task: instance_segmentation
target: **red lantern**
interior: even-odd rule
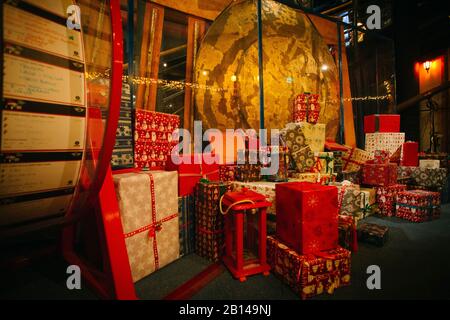
[[[245,281],[247,276],[262,273],[269,276],[270,267],[266,261],[266,212],[271,203],[262,195],[244,188],[239,192],[227,192],[222,198],[220,203],[221,211],[225,216],[225,255],[222,260],[234,277],[238,279],[242,282]]]

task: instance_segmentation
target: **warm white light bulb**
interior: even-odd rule
[[[322,71],[327,71],[328,69],[328,65],[324,64],[323,64],[321,68]]]

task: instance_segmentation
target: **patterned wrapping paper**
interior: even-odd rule
[[[319,95],[317,94],[308,94],[304,93],[298,95],[294,101],[293,116],[293,122],[296,123],[305,121],[314,124],[318,122],[320,112]]]
[[[290,246],[301,254],[307,254],[330,249],[336,248],[338,241],[337,227],[338,211],[337,188],[332,186],[324,186],[319,184],[306,182],[278,183],[275,188],[276,194],[277,232],[276,231],[277,238]]]
[[[333,152],[315,152],[314,155],[315,159],[315,163],[313,167],[311,168],[311,172],[320,172],[326,174],[333,174],[334,172],[334,156]]]
[[[356,253],[358,247],[357,244],[357,232],[356,225],[357,223],[355,219],[351,216],[339,215],[338,220],[338,225],[339,245],[345,249],[349,250]]]
[[[261,179],[261,165],[259,164],[251,164],[247,163],[242,165],[238,164],[236,167],[235,176],[235,180],[238,181],[245,182],[249,182],[260,181]]]
[[[290,165],[290,160],[289,151],[287,147],[281,146],[267,146],[267,155],[268,157],[266,161],[265,158],[262,162],[264,167],[269,168],[271,164],[271,160],[274,156],[278,158],[278,171],[273,170],[273,174],[269,175],[266,175],[263,177],[269,181],[276,182],[286,182],[288,179],[288,169]]]
[[[319,183],[325,185],[336,181],[336,175],[334,174],[309,173],[308,173],[289,172],[289,182],[306,182]]]
[[[374,155],[374,159],[372,160],[374,164],[382,164],[389,163],[389,152],[384,150],[375,150]],[[400,150],[400,149],[401,148],[397,149]]]
[[[395,215],[395,207],[396,197],[399,192],[406,190],[406,185],[396,184],[395,185],[376,187],[376,199],[378,206],[380,214],[386,216],[391,217]]]
[[[414,222],[423,222],[438,219],[440,215],[440,193],[421,190],[411,190],[407,191],[397,193],[396,208],[396,216],[400,218]]]
[[[345,180],[349,181],[354,184],[360,185],[362,182],[362,172],[361,170],[357,170],[355,171],[343,171],[339,174],[337,174],[337,176],[336,180],[339,181],[345,181]]]
[[[421,168],[436,169],[440,168],[440,164],[441,162],[440,160],[422,159],[420,160],[419,161],[419,167]]]
[[[440,168],[449,168],[450,161],[449,154],[447,153],[430,153],[424,154],[426,153],[420,153],[417,157],[421,160],[427,160],[425,159],[434,160],[439,160],[440,162]]]
[[[306,299],[324,293],[333,294],[335,289],[345,286],[350,285],[351,267],[351,252],[340,247],[327,251],[321,252],[317,255],[301,255],[289,247],[273,236],[267,236],[267,259],[273,273],[278,277],[303,299]]]
[[[375,150],[384,150],[388,151],[390,155],[394,153],[400,147],[405,143],[405,133],[367,133],[365,141],[365,150],[373,157]]]
[[[280,131],[280,135],[285,142],[291,153],[296,151],[305,145],[309,145],[313,152],[320,152],[324,151],[326,124],[312,124],[305,122],[300,123],[288,123],[285,128]],[[301,139],[300,133],[302,134],[305,140]],[[292,132],[295,135],[292,138]],[[289,141],[291,144],[290,146],[288,143]]]
[[[349,172],[356,171],[360,170],[362,165],[367,161],[373,159],[373,155],[366,151],[361,149],[348,147],[347,151],[343,153],[342,159],[343,163],[343,168],[341,169],[345,172]]]
[[[220,165],[219,166],[219,180],[225,182],[231,182],[236,180],[235,175],[236,177],[236,170],[237,166],[233,164],[222,164]]]
[[[178,211],[177,184],[177,172],[156,171],[151,172],[128,173],[113,175],[117,198],[119,205],[124,234],[133,280],[135,282],[179,258],[179,228]],[[166,192],[171,189],[175,192]]]
[[[271,207],[267,208],[267,214],[276,215],[276,196],[275,189],[276,183],[274,182],[261,181],[257,182],[240,182],[236,181],[231,183],[231,190],[238,192],[245,188],[256,192],[261,194],[265,196],[268,201],[272,203]]]
[[[195,251],[195,203],[193,194],[188,196],[180,197],[178,198],[179,214],[179,225],[180,253],[180,257],[191,253]]]
[[[178,136],[172,133],[180,126],[180,120],[179,116],[168,114],[148,111],[139,109],[135,113],[135,132],[134,136],[135,146],[135,168],[166,168],[166,162],[170,156],[171,151],[179,142]]]
[[[397,164],[393,163],[377,164],[373,164],[365,163],[362,168],[362,182],[367,185],[374,186],[388,186],[397,183]]]
[[[111,165],[112,169],[117,169],[134,168],[133,138],[132,129],[132,114],[130,92],[130,85],[127,83],[122,83],[122,90],[121,104],[118,127],[116,133],[116,139],[111,160]]]
[[[429,187],[444,188],[447,182],[448,176],[448,172],[446,168],[433,169],[423,168],[419,168],[412,169],[411,178],[411,184],[417,185],[425,187]]]
[[[357,223],[360,220],[365,218],[373,213],[372,207],[375,202],[375,189],[369,188],[362,188],[358,185],[344,185],[344,186],[340,183],[330,183],[330,185],[338,187],[338,200],[339,212],[340,216],[352,216]]]
[[[413,181],[411,180],[412,172],[418,167],[406,166],[398,166],[397,169],[397,182],[400,184],[405,184],[409,185]]]
[[[195,245],[195,251],[198,255],[211,261],[216,262],[220,260],[223,254],[224,236],[224,222],[223,215],[220,213],[219,204],[221,196],[226,192],[231,190],[231,184],[222,182],[213,182],[201,180],[197,185],[195,189],[195,218],[196,224],[195,232],[196,236]]]
[[[338,174],[342,172],[343,170],[343,162],[342,158],[343,156],[343,152],[341,151],[332,151],[333,153],[334,162],[333,165],[333,171]]]
[[[382,247],[387,241],[388,239],[388,234],[389,228],[386,226],[381,226],[376,224],[368,223],[363,223],[358,226],[357,231],[358,239],[359,241],[371,244]]]

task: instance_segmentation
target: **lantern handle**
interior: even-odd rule
[[[224,212],[223,209],[222,204],[223,198],[225,194],[221,196],[219,204],[219,207],[221,214],[225,215],[228,214],[229,210],[231,210],[232,207],[238,205],[238,204],[247,203],[255,204],[255,202],[251,200],[247,199],[248,200],[242,200],[232,203]]]

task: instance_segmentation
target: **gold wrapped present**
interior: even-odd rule
[[[313,124],[306,122],[302,122],[298,123],[290,123],[286,125],[285,129],[282,130],[281,134],[284,135],[284,132],[289,131],[295,130],[295,128],[300,128],[305,136],[305,144],[310,146],[311,150],[314,152],[320,152],[324,151],[325,140],[326,132],[326,124]]]

